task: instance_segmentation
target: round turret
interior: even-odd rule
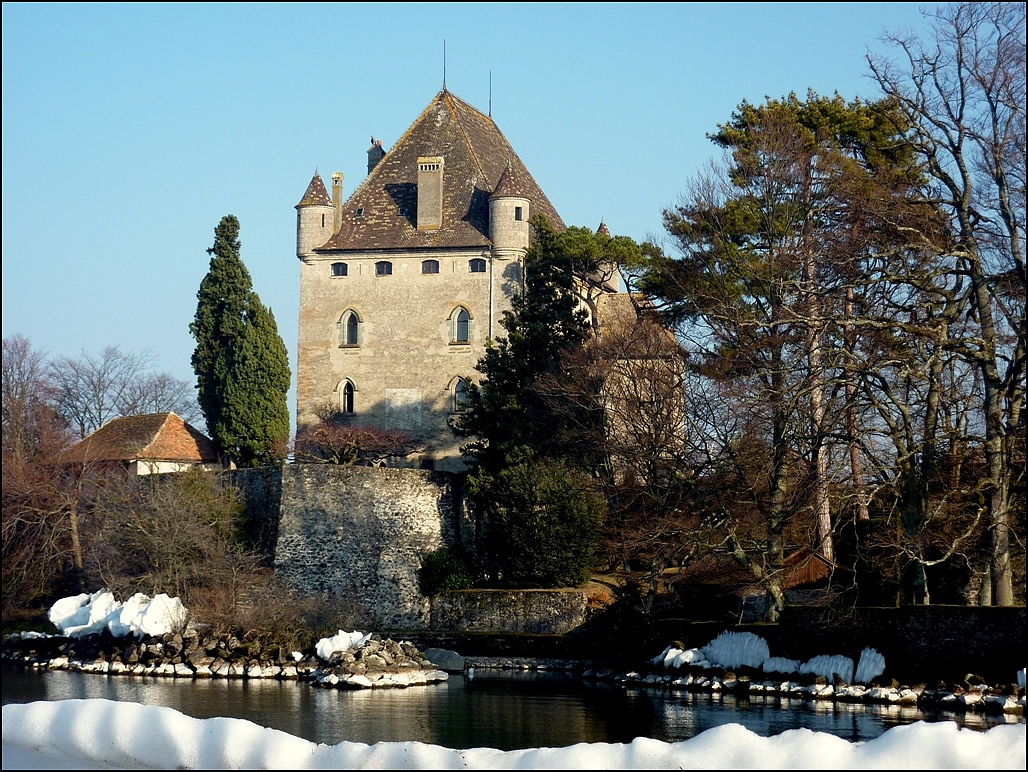
[[[522,257],[529,247],[529,235],[530,201],[525,195],[515,169],[509,162],[489,199],[489,236],[493,244],[494,256],[502,258]]]
[[[298,258],[314,257],[313,249],[327,241],[334,231],[334,207],[320,175],[316,172],[310,183],[304,196],[296,206],[297,214],[297,243],[296,252]]]

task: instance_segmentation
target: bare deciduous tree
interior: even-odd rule
[[[199,411],[192,385],[164,373],[153,372],[155,357],[151,352],[122,351],[118,346],[107,346],[97,355],[85,352],[79,357],[60,357],[50,361],[47,374],[52,399],[58,410],[83,438],[116,417],[145,413],[173,411],[189,422],[197,420]]]
[[[1025,130],[1026,80],[1025,3],[963,2],[947,6],[932,15],[933,33],[927,41],[909,35],[886,38],[899,51],[899,63],[883,57],[868,57],[872,73],[887,96],[902,108],[909,124],[908,140],[916,149],[931,180],[931,197],[948,216],[955,239],[948,253],[955,282],[964,276],[963,295],[978,330],[952,345],[980,373],[983,395],[986,502],[992,545],[990,580],[982,585],[996,605],[1012,605],[1014,598],[1010,553],[1011,492],[1015,471],[1012,460],[1013,441],[1024,433],[1026,328],[1025,317],[1026,276],[1024,250],[1026,159]]]

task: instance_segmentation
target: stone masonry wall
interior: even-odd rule
[[[524,590],[520,591],[480,590],[453,591],[434,596],[431,603],[431,630],[443,631],[546,634],[565,634],[585,623],[588,595],[584,590],[552,590]]]
[[[420,470],[291,464],[282,468],[282,504],[274,559],[277,574],[289,585],[308,594],[330,592],[361,605],[380,629],[426,630],[430,622],[430,602],[419,590],[420,563],[422,554],[456,542],[457,530],[453,485],[451,475]]]

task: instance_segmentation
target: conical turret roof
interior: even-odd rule
[[[295,208],[320,205],[326,205],[331,206],[332,202],[325,185],[319,173],[316,171],[304,195]]]
[[[526,193],[516,169],[511,163],[504,170],[490,198],[510,197],[525,198],[530,198]]]

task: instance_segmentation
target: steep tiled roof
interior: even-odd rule
[[[315,173],[301,201],[296,206],[296,208],[319,205],[331,205],[332,202],[325,185],[319,173]]]
[[[132,416],[114,419],[64,453],[63,460],[69,463],[85,463],[107,461],[129,461],[140,459],[202,463],[218,462],[218,455],[212,441],[173,412]]]
[[[595,233],[609,237],[611,236],[610,232],[605,222],[601,220],[600,224]]]
[[[566,226],[493,120],[447,91],[442,91],[433,101],[374,169],[343,206],[341,228],[317,252],[377,249],[404,249],[430,247],[485,247],[491,244],[488,235],[488,200],[509,163],[531,205],[531,214],[543,213],[558,230]],[[417,231],[417,159],[428,156],[443,156],[443,219],[440,229]]]

